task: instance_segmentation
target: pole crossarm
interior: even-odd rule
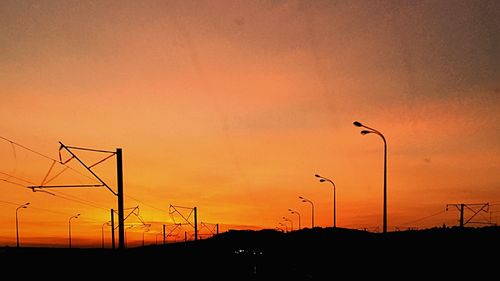
[[[460,203],[462,204],[447,204],[446,207],[446,212],[450,206],[455,208],[460,212],[461,222],[461,226],[465,226],[467,223],[486,224],[491,224],[491,222],[485,223],[487,222],[476,222],[471,220],[479,214],[479,213],[484,212],[486,213],[490,211],[489,210],[490,204],[488,203],[466,204]],[[465,208],[469,210],[472,214],[465,222],[464,220],[465,212]]]
[[[53,188],[68,188],[89,187],[102,187],[105,185],[99,184],[79,184],[75,185],[51,185],[33,186],[28,186],[26,187],[33,190],[34,189]]]
[[[213,224],[201,222],[200,225],[201,223],[200,231],[201,233],[201,230],[205,228],[206,229],[213,235],[217,234],[216,233],[216,230],[217,224]]]
[[[181,228],[181,224],[173,224],[173,228],[171,228],[169,232],[166,235],[167,237],[170,236],[178,236],[179,233]],[[177,233],[174,235],[172,233],[177,230]],[[167,224],[165,225],[168,230],[169,225]]]
[[[484,203],[486,204],[483,204],[480,209],[476,211],[469,207],[470,205],[465,205],[465,207],[474,213],[465,223],[465,224],[470,223],[468,222],[475,223],[470,221],[475,217],[475,216],[481,212],[488,212],[489,208],[489,203]],[[480,205],[482,204],[473,204],[476,205]]]
[[[59,150],[60,152],[63,148],[64,149],[69,153],[97,179],[104,186],[111,192],[116,196],[118,196],[118,193],[113,190],[98,176],[94,172],[91,168],[93,167],[114,155],[116,155],[116,152],[101,150],[92,149],[75,147],[70,146],[66,146],[61,142],[59,142],[60,146]],[[96,152],[105,153],[113,153],[109,156],[89,166],[88,166],[71,151],[71,149],[79,150],[83,150]]]
[[[170,203],[169,210],[169,214],[172,219],[175,222],[173,223],[177,223],[173,215],[175,213],[179,214],[187,224],[191,225],[193,228],[194,226],[189,220],[194,211],[194,208],[171,205]],[[187,216],[187,217],[185,216],[178,210],[179,208],[191,210]]]
[[[59,163],[66,166],[65,169],[49,179],[48,179],[50,172],[51,172],[56,160],[45,156],[43,156],[54,161],[51,165],[48,172],[42,181],[42,184],[37,186],[36,185],[28,186],[33,192],[38,191],[43,191],[42,189],[49,188],[88,187],[106,187],[111,193],[117,197],[118,203],[118,220],[119,242],[119,249],[125,249],[125,239],[123,205],[124,205],[123,198],[123,174],[122,149],[117,147],[116,151],[111,151],[71,146],[67,146],[60,141],[59,142],[60,145],[59,150]],[[58,176],[68,168],[75,170],[68,166],[64,165],[73,159],[75,159],[87,170],[91,173],[94,178],[84,175],[86,177],[92,180],[96,179],[101,184],[85,184],[63,185],[44,185]],[[92,168],[112,157],[112,156],[116,156],[117,165],[117,190],[116,192],[93,171]],[[102,159],[90,165],[85,164],[72,150],[79,150],[110,154]],[[61,153],[62,149],[66,151],[72,156],[68,159],[63,161]],[[143,225],[146,225],[142,219],[136,214]],[[113,238],[115,228],[112,228],[112,232]],[[55,195],[49,192],[44,191],[50,194]],[[113,246],[114,244],[114,239],[113,240]]]
[[[146,227],[150,227],[152,225],[145,223],[145,222],[139,214],[139,206],[134,206],[136,207],[132,207],[124,209],[125,210],[131,210],[124,218],[124,222],[132,215],[136,216],[139,221],[141,222],[138,225]],[[130,224],[127,226],[135,226],[135,224]],[[117,226],[113,229],[116,229],[120,226]],[[114,210],[113,211],[114,213],[118,213]]]

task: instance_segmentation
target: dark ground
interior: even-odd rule
[[[76,277],[104,280],[110,277],[128,280],[137,278],[146,279],[156,277],[167,280],[291,280],[378,279],[412,279],[416,276],[426,276],[433,280],[431,276],[473,272],[498,272],[500,248],[500,226],[479,228],[442,228],[414,231],[391,232],[386,235],[354,230],[325,228],[305,229],[285,234],[271,230],[253,231],[230,231],[209,239],[192,242],[119,250],[99,249],[23,248],[0,248],[0,268],[3,276],[13,273],[19,276],[35,274],[36,278],[72,279]]]

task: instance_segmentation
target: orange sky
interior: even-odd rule
[[[500,201],[500,115],[499,54],[500,6],[498,1],[402,1],[398,2],[346,1],[139,1],[1,1],[0,10],[0,136],[26,146],[52,158],[58,158],[58,140],[68,145],[111,150],[123,147],[125,207],[139,206],[141,218],[152,225],[145,235],[146,243],[154,243],[162,224],[173,222],[167,211],[170,204],[198,208],[200,222],[219,223],[222,231],[231,228],[275,228],[286,215],[298,226],[297,217],[286,211],[290,208],[300,211],[302,226],[311,226],[311,208],[297,198],[304,195],[315,203],[315,225],[324,227],[332,225],[332,187],[313,178],[316,172],[332,179],[337,185],[337,226],[357,228],[382,227],[383,145],[376,135],[361,136],[351,122],[357,120],[382,131],[389,142],[388,187],[389,229],[457,224],[458,211],[452,210],[413,224],[414,220],[443,211],[447,203],[479,203]],[[18,212],[21,244],[67,246],[69,217],[80,212],[82,217],[72,220],[73,246],[101,245],[102,224],[109,220],[109,209],[117,207],[116,199],[107,189],[57,189],[55,197],[0,180],[0,245],[15,246],[15,208],[28,201],[31,206]],[[52,162],[0,139],[0,173],[0,179],[12,181],[16,177],[40,184]],[[115,189],[114,157],[95,169]],[[70,170],[52,182],[60,184],[89,183],[94,182]],[[144,228],[126,229],[131,245],[140,245]],[[91,162],[100,157],[82,152],[84,160]],[[105,228],[105,242],[109,247],[109,229]],[[76,162],[70,166],[84,172]]]

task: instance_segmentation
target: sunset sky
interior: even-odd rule
[[[500,1],[111,1],[0,1],[0,162],[0,245],[16,246],[15,217],[17,206],[30,201],[29,208],[18,210],[20,244],[67,246],[69,218],[79,212],[81,217],[71,220],[73,246],[100,246],[102,233],[109,248],[110,227],[101,228],[110,218],[110,208],[117,208],[117,198],[105,188],[67,188],[35,193],[24,186],[41,184],[53,161],[16,145],[12,141],[58,161],[59,140],[66,145],[108,150],[123,149],[125,207],[139,206],[139,216],[151,226],[144,236],[147,243],[154,243],[164,223],[172,224],[168,205],[198,207],[198,222],[220,224],[221,230],[275,228],[288,216],[298,228],[297,216],[288,212],[289,207],[300,213],[302,227],[311,227],[311,205],[300,201],[298,195],[314,201],[316,226],[331,227],[333,218],[333,186],[317,181],[316,173],[332,179],[336,185],[338,227],[382,229],[383,141],[376,135],[362,136],[352,122],[356,120],[381,131],[388,141],[388,230],[458,224],[458,210],[445,208],[448,203],[492,203],[491,213],[483,213],[477,220],[498,222],[500,195]],[[83,184],[96,183],[74,159],[68,169],[50,184]],[[95,167],[95,172],[116,190],[116,161],[114,157]],[[130,245],[138,245],[145,229],[136,226],[126,230]],[[85,152],[77,152],[90,165],[107,155]],[[48,178],[65,168],[56,163]],[[127,224],[135,224],[141,221],[133,214]],[[186,228],[170,239],[183,239]]]

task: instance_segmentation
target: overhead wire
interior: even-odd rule
[[[442,210],[438,212],[421,218],[410,221],[406,223],[401,224],[404,225],[408,225],[413,224],[417,222],[419,222],[427,219],[441,214],[447,212],[444,210]]]
[[[58,163],[63,166],[67,167],[76,173],[80,174],[81,176],[85,177],[94,181],[96,181],[96,179],[84,174],[72,167],[66,164],[69,160],[65,162],[60,161],[32,149],[28,147],[13,141],[9,139],[2,136],[0,136],[0,139],[2,139],[6,141],[12,143],[10,144],[18,146],[26,150],[36,154],[42,157]]]
[[[169,212],[165,209],[162,209],[157,207],[150,204],[148,204],[143,201],[131,196],[127,195],[124,196],[128,198],[129,198],[138,202],[149,207],[163,212],[167,213]]]
[[[0,200],[0,203],[9,204],[18,206],[19,205],[23,205],[21,204],[20,204],[8,201]]]

